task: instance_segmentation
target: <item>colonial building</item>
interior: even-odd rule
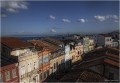
[[[1,55],[1,61],[0,74],[0,82],[10,82],[14,83],[19,82],[19,74],[18,67],[17,58],[13,56],[8,56],[10,57],[3,55]]]
[[[84,53],[85,53],[89,52],[89,37],[84,37],[83,40],[83,47]]]
[[[33,50],[28,49],[25,51],[27,52],[20,55],[19,56],[19,71],[20,75],[19,73],[20,77],[20,82],[26,82],[24,83],[29,82],[35,82],[35,83],[39,82],[39,78],[38,69],[39,68],[38,65],[38,52],[37,51],[33,51]]]
[[[50,63],[50,59],[49,58],[51,53],[50,52],[50,48],[47,46],[49,45],[39,40],[30,40],[32,41],[28,41],[33,44],[34,44],[36,48],[38,47],[39,48],[38,52],[39,66],[39,74],[40,82],[44,81],[49,75]]]
[[[94,50],[95,45],[94,40],[95,39],[90,38],[89,41],[89,51]]]
[[[50,59],[50,75],[54,75],[60,72],[64,69],[64,60],[65,62],[64,57],[64,52],[61,51],[61,52],[58,50],[51,52]]]
[[[50,75],[53,75],[55,77],[57,77],[55,76],[61,72],[63,72],[65,65],[65,54],[64,47],[64,43],[54,38],[52,38],[48,37],[50,38],[45,38],[41,39],[41,41],[46,43],[50,45],[48,46],[52,49],[50,57]]]
[[[36,50],[34,49],[32,45],[26,42],[22,41],[17,38],[13,37],[3,37],[2,39],[1,37],[2,48],[1,46],[2,52],[3,55],[7,55],[8,57],[11,56],[17,56],[18,62],[19,78],[19,82],[25,82],[23,83],[32,82],[38,82],[39,80],[38,76],[40,75],[37,73],[38,69],[38,54]]]
[[[75,61],[82,60],[83,48],[83,46],[82,41],[77,41],[75,45]]]

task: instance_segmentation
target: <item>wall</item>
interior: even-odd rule
[[[110,37],[105,37],[105,46],[108,46],[109,44],[109,47],[112,47],[112,38]],[[108,40],[109,40],[109,41],[108,42]]]
[[[4,66],[0,68],[0,73],[2,74],[3,78],[3,82],[11,82],[16,83],[14,82],[19,82],[19,76],[18,67],[18,63],[13,63],[15,64],[9,64],[11,65]],[[6,78],[5,73],[6,71],[10,71],[10,80],[7,81]],[[12,77],[12,70],[15,69],[16,69],[16,77]]]
[[[105,44],[105,37],[101,35],[99,35],[97,41],[97,46],[104,46]]]
[[[109,73],[113,73],[114,75],[114,80],[119,80],[119,68],[114,67],[107,65],[106,64],[105,71],[105,76],[109,78]]]

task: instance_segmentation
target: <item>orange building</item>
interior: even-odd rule
[[[39,57],[39,74],[40,82],[44,81],[49,75],[50,63],[49,57],[50,53],[50,49],[51,50],[48,46],[49,45],[39,40],[31,40],[30,42],[35,45],[35,48],[38,49],[39,49],[38,55]]]

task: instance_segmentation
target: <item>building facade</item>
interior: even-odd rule
[[[12,56],[17,57],[18,66],[19,74],[19,81],[20,83],[23,82],[25,83],[30,82],[38,82],[38,79],[39,81],[37,70],[38,72],[38,54],[36,50],[34,49],[32,45],[27,42],[25,42],[17,38],[13,37],[6,37],[2,38],[2,43],[1,41],[2,45],[2,54],[5,55],[6,53],[7,57],[8,57]]]
[[[83,40],[83,47],[84,53],[85,53],[89,52],[89,37],[84,37]]]
[[[13,82],[13,83],[19,82],[19,69],[18,69],[18,63],[17,63],[17,60],[14,57],[12,58],[11,57],[7,57],[7,56],[1,56],[1,67],[0,67],[0,82]],[[14,58],[14,59],[13,59]]]
[[[93,39],[89,39],[89,51],[94,50],[95,44]]]
[[[84,50],[83,47],[82,42],[77,42],[75,45],[75,53],[76,57],[75,55],[75,61],[82,60],[82,55]]]
[[[98,37],[98,41],[97,42],[98,46],[108,47],[112,47],[112,37],[108,35],[103,34],[105,35],[99,35]]]

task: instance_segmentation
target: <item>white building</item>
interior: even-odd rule
[[[111,47],[112,47],[112,37],[108,35],[99,35],[98,37],[97,44],[98,46]]]
[[[113,39],[112,46],[113,47],[118,47],[119,45],[119,41],[117,39]]]
[[[65,46],[65,66],[66,68],[70,67],[70,58],[71,60],[70,53],[70,46],[71,45],[67,44]]]

